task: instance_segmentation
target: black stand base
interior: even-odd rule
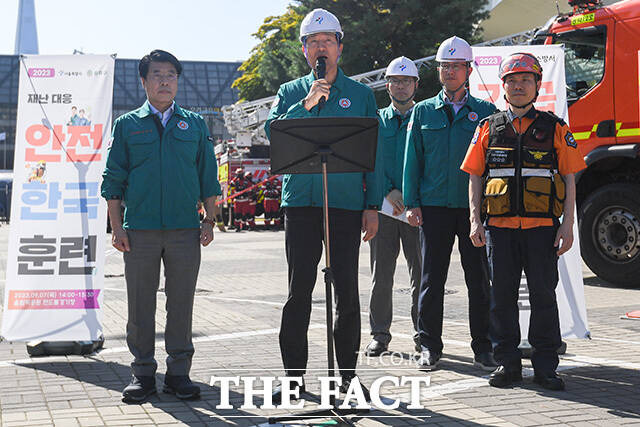
[[[369,413],[370,409],[359,409],[354,408],[350,409],[337,409],[313,410],[301,413],[296,415],[273,417],[268,418],[269,425],[281,422],[293,421],[318,418],[330,418],[340,422],[341,423],[347,425],[354,426],[355,424],[345,417],[352,415],[363,415]]]
[[[100,337],[97,341],[34,341],[28,342],[26,346],[29,356],[34,357],[54,355],[83,355],[90,354],[102,348],[104,343],[104,337]]]

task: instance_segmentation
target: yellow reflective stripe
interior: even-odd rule
[[[627,129],[619,129],[616,135],[618,137],[639,136],[640,136],[640,128],[631,128]]]
[[[592,131],[588,131],[586,132],[579,132],[573,133],[574,139],[577,140],[582,140],[589,139],[591,132]]]
[[[623,122],[618,122],[617,124],[616,122],[616,137],[617,137],[640,136],[640,128],[633,128],[621,129],[622,123]]]
[[[598,124],[594,124],[591,130],[592,131],[579,132],[573,133],[574,139],[577,140],[583,140],[588,139],[591,137],[591,133],[596,132]]]

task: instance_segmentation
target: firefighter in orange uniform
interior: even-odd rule
[[[522,381],[518,298],[522,269],[527,279],[531,312],[528,340],[534,348],[531,360],[534,370],[534,382],[549,390],[564,390],[564,382],[556,373],[561,338],[555,289],[558,282],[558,257],[570,249],[573,243],[573,229],[575,202],[575,173],[586,167],[573,136],[564,121],[551,113],[536,110],[533,106],[541,85],[542,67],[535,56],[527,53],[516,53],[504,59],[499,70],[509,107],[507,111],[493,114],[480,123],[472,140],[461,169],[470,174],[470,238],[476,247],[487,246],[491,277],[491,335],[494,341],[494,357],[500,366],[490,375],[490,386],[507,387],[514,383]],[[481,220],[482,211],[488,216],[485,225]]]

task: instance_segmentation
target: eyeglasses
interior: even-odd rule
[[[178,76],[177,74],[170,74],[165,75],[159,74],[150,74],[149,79],[155,82],[164,82],[162,81],[170,82],[174,82],[177,80]]]
[[[440,69],[444,71],[451,71],[456,72],[467,69],[467,64],[465,63],[441,63],[439,66]]]
[[[336,46],[338,43],[336,39],[334,38],[328,38],[330,39],[320,40],[312,40],[306,41],[305,46],[308,47],[306,48],[311,50],[320,48],[321,46],[332,47]]]
[[[407,78],[401,79],[393,77],[389,77],[388,80],[389,84],[395,86],[408,86],[412,84],[415,80],[411,78]]]

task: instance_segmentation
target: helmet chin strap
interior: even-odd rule
[[[535,103],[539,94],[538,90],[536,88],[536,93],[532,100],[522,105],[516,105],[510,102],[507,98],[506,94],[504,95],[503,96],[506,102],[510,105],[516,108],[521,108],[519,109],[525,108]]]
[[[467,70],[467,74],[465,80],[459,87],[452,91],[447,90],[445,84],[440,80],[443,89],[447,95],[447,96],[451,95],[450,97],[451,99],[455,98],[455,97],[460,90],[464,89],[468,86],[469,80],[469,74],[470,76],[469,70]]]
[[[412,94],[405,100],[403,100],[399,99],[392,95],[390,91],[387,88],[387,91],[390,97],[393,101],[394,102],[400,105],[405,105],[409,103],[414,99],[417,89],[414,89]]]

